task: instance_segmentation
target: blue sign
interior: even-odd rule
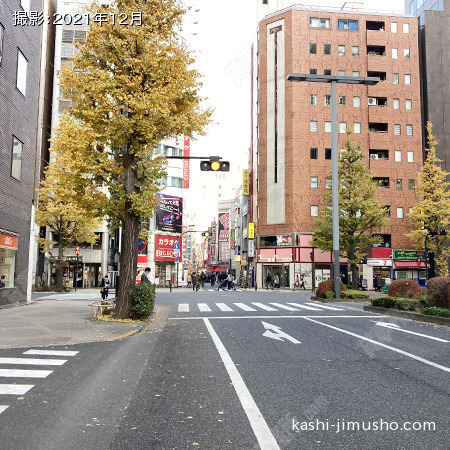
[[[175,241],[174,245],[174,249],[179,249],[180,247],[179,243],[176,241]]]
[[[146,248],[146,242],[144,240],[140,238],[138,241],[138,251],[141,252]]]

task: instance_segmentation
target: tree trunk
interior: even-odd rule
[[[58,291],[62,291],[63,289],[63,266],[64,258],[63,253],[64,255],[64,249],[60,238],[59,242],[58,255],[57,268],[56,289]]]
[[[357,265],[353,264],[351,264],[351,271],[352,277],[351,282],[353,290],[354,289],[358,289],[358,269]],[[349,252],[349,258],[347,258],[351,261],[355,261],[355,246],[354,242],[350,241]]]
[[[140,218],[129,212],[129,208],[126,209],[123,225],[123,249],[121,257],[121,265],[119,290],[117,297],[114,317],[125,319],[130,317],[128,311],[133,306],[132,292],[136,283],[136,277],[138,254],[138,245]]]

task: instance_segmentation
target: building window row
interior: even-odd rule
[[[368,97],[368,106],[380,106],[384,107],[388,106],[386,97]],[[310,94],[310,106],[318,106],[318,94]],[[347,105],[346,96],[338,96],[338,104],[340,107],[344,107]],[[353,107],[361,107],[361,98],[358,96],[354,96],[352,101]],[[329,107],[331,106],[331,95],[324,94],[324,106]],[[400,109],[400,98],[393,98],[393,109]],[[412,99],[405,99],[405,110],[412,110]]]
[[[377,160],[389,160],[389,150],[371,149],[369,151],[369,157],[372,161],[374,159]],[[402,160],[402,151],[400,150],[395,150],[394,153],[394,161],[397,162],[401,162]],[[411,162],[410,163],[414,162],[414,151],[409,151],[409,150],[405,153],[407,153],[407,162]]]
[[[311,217],[318,217],[319,215],[319,205],[310,205],[310,213]],[[404,219],[404,208],[402,207],[397,207],[396,210],[396,215],[397,219]],[[386,205],[385,207],[387,215],[390,216],[391,208],[390,206]],[[411,213],[413,208],[409,208],[409,212]]]
[[[338,19],[338,30],[359,31],[359,24],[358,20],[352,19],[343,19]],[[310,17],[310,27],[315,28],[330,28],[330,19],[326,18]],[[366,30],[370,30],[385,31],[385,21],[375,21],[367,20],[366,23]],[[398,33],[398,22],[390,22],[391,33]],[[409,34],[410,30],[409,27],[409,23],[402,23],[402,28],[403,34]],[[424,0],[414,0],[410,6],[410,12],[413,5],[416,1],[417,3],[415,6],[419,3],[422,4]],[[416,6],[415,10],[419,9],[417,7]]]

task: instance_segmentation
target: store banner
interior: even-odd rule
[[[249,195],[249,170],[245,169],[243,171],[243,195]]]
[[[174,233],[182,233],[182,218],[183,200],[182,198],[158,193],[157,195],[160,200],[157,206],[155,214],[156,222],[156,228],[161,231],[166,231]]]
[[[248,239],[254,239],[255,237],[255,224],[253,222],[249,222],[248,225]]]
[[[181,236],[175,236],[161,235],[155,234],[155,261],[160,261],[175,262],[176,258],[178,258],[179,263],[182,259],[182,255],[178,254],[178,256],[176,256],[174,249],[179,249],[182,244]]]
[[[13,249],[17,249],[17,244],[18,240],[17,236],[9,235],[10,234],[1,233],[0,236],[0,246],[1,246]]]
[[[190,166],[190,160],[188,159],[183,159],[183,188],[185,189],[189,189]],[[184,138],[183,156],[188,157],[190,156],[190,139],[189,137],[185,135]]]

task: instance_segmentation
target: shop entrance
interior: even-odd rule
[[[280,282],[280,288],[290,288],[289,271],[289,264],[268,265],[264,264],[263,267],[263,285],[266,289],[266,279],[268,274],[270,273],[272,281],[272,287],[273,285],[275,275],[278,275]]]

